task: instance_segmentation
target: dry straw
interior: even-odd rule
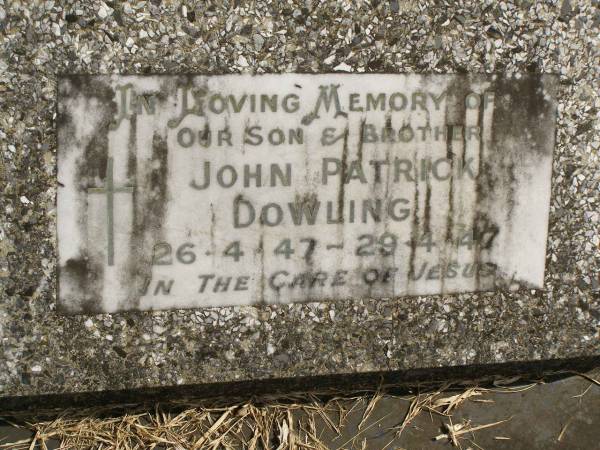
[[[373,429],[394,420],[389,413],[378,419],[374,413],[382,399],[398,399],[409,402],[407,413],[398,419],[398,424],[384,429],[390,440],[386,448],[397,442],[404,430],[419,416],[424,413],[441,417],[444,423],[443,433],[429,437],[435,441],[443,440],[461,449],[461,440],[471,438],[476,431],[493,427],[500,427],[512,418],[484,424],[474,424],[469,421],[453,424],[452,415],[465,401],[494,402],[483,397],[488,393],[518,393],[534,387],[536,383],[514,387],[504,386],[517,380],[505,379],[495,383],[493,388],[470,387],[457,391],[448,385],[409,396],[397,396],[381,391],[342,396],[325,396],[309,393],[293,397],[277,398],[262,398],[260,402],[246,402],[224,407],[193,405],[179,405],[179,411],[173,412],[173,404],[168,411],[157,406],[154,411],[108,418],[99,416],[93,411],[87,411],[76,417],[60,417],[50,421],[18,425],[32,430],[33,438],[1,445],[0,449],[22,450],[49,449],[49,442],[60,442],[60,449],[179,450],[220,449],[278,450],[313,449],[317,450],[369,448],[367,436]],[[600,385],[598,381],[588,375],[576,373],[595,385]],[[355,431],[350,438],[344,428],[349,425]],[[495,440],[510,440],[510,436],[498,435]],[[558,437],[560,441],[568,425],[567,423]],[[360,420],[352,425],[352,415]]]

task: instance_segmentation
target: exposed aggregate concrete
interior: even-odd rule
[[[600,12],[598,1],[443,2],[311,1],[204,2],[194,7],[191,2],[0,1],[0,331],[0,397],[301,376],[600,355]],[[189,73],[290,72],[498,72],[539,71],[560,74],[557,146],[555,150],[545,289],[541,291],[247,307],[144,313],[63,317],[56,312],[56,126],[56,82],[59,73]]]

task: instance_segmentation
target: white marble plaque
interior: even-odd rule
[[[66,313],[88,313],[308,301],[424,295],[543,286],[556,106],[556,76],[540,75],[275,74],[271,75],[175,76],[66,76],[59,82],[58,140],[58,193],[59,307]]]

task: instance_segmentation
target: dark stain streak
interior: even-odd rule
[[[139,304],[140,294],[140,289],[152,279],[152,262],[154,245],[164,240],[162,228],[164,221],[168,199],[167,185],[168,175],[168,148],[166,139],[157,132],[153,134],[151,159],[147,164],[152,169],[140,177],[136,163],[135,185],[133,201],[133,232],[131,240],[129,272],[132,286],[128,300],[135,307]],[[148,243],[145,233],[150,233],[150,238]],[[131,309],[131,305],[125,309]]]
[[[430,233],[431,205],[431,185],[430,178],[427,176],[426,191],[425,197],[424,214],[423,229],[424,233]]]
[[[390,170],[386,171],[385,190],[384,198],[389,200],[390,194],[390,181],[392,174]],[[395,275],[393,275],[387,286],[386,293],[387,291],[387,296],[394,297],[394,289]],[[397,253],[392,251],[389,257],[392,259],[391,264],[392,267],[397,267],[397,261],[396,263]],[[384,229],[385,233],[389,233],[390,222],[388,218],[384,223]],[[390,152],[391,144],[386,147],[386,161],[390,161]]]
[[[544,155],[547,150],[553,147],[545,144],[554,137],[540,122],[552,119],[553,108],[548,106],[549,100],[544,97],[543,87],[551,91],[556,88],[557,79],[544,75],[548,78],[545,83],[542,74],[537,73],[523,74],[521,79],[515,84],[510,78],[499,77],[494,84],[494,89],[497,98],[508,97],[508,102],[496,102],[494,113],[494,120],[495,128],[505,133],[510,133],[514,134],[515,130],[524,130],[517,135],[525,146],[534,154]],[[497,140],[496,144],[501,145],[501,140]]]
[[[358,146],[357,151],[357,158],[362,164],[363,158],[363,153],[364,135],[364,131],[366,120],[366,118],[363,118],[360,123],[359,138]]]
[[[310,169],[309,171],[310,163],[309,164],[310,157],[309,142],[306,140],[303,147],[304,167],[304,179],[307,186],[311,185],[310,174]]]
[[[60,310],[69,313],[95,314],[101,311],[102,307],[100,294],[102,290],[104,271],[104,267],[100,264],[94,263],[89,257],[88,253],[84,250],[78,258],[72,258],[66,261],[65,265],[59,268],[61,276],[68,280],[76,286],[76,290],[79,294],[78,298],[69,299],[68,304],[59,304]]]
[[[260,293],[259,304],[266,304],[265,295],[265,275],[264,252],[264,236],[262,233],[258,245],[256,252],[260,254],[260,268],[261,266],[260,275]]]
[[[537,151],[536,142],[543,143],[546,139],[545,132],[538,122],[545,109],[543,98],[538,98],[537,85],[542,83],[535,74],[527,74],[518,83],[514,83],[509,79],[499,78],[492,83],[492,88],[495,93],[493,123],[490,130],[491,138],[488,163],[480,160],[476,194],[478,202],[477,215],[475,221],[479,231],[483,231],[484,219],[486,228],[498,233],[498,228],[482,211],[483,202],[495,193],[503,193],[506,209],[506,223],[510,225],[513,212],[518,179],[515,172],[515,160],[524,167],[528,164],[527,159],[535,159]],[[481,258],[482,242],[475,240],[475,257],[478,262]],[[515,154],[514,148],[527,148],[530,152]],[[515,143],[515,147],[505,145],[508,135]],[[484,144],[482,127],[482,138],[480,144],[480,154]],[[479,271],[476,275],[477,288],[479,288]],[[495,284],[501,283],[506,280],[495,280]],[[512,230],[506,230],[508,234]]]
[[[415,177],[414,180],[415,190],[413,203],[414,203],[411,232],[410,245],[409,266],[408,277],[408,281],[414,278],[414,267],[419,236],[419,196],[418,177]],[[416,163],[416,155],[415,157],[415,165]]]
[[[94,187],[93,180],[97,178],[104,181],[106,178],[106,172],[108,156],[108,139],[107,134],[98,133],[93,136],[85,148],[83,161],[79,164],[77,174],[78,179],[83,182],[84,188]]]
[[[551,141],[555,138],[553,134],[548,132],[556,113],[556,106],[550,98],[555,98],[555,91],[558,85],[558,77],[533,73],[523,74],[518,83],[513,83],[511,79],[499,78],[494,83],[496,98],[494,109],[494,127],[492,128],[491,151],[494,166],[502,169],[495,179],[489,180],[488,187],[504,194],[504,202],[506,209],[506,222],[510,225],[516,202],[516,193],[518,189],[519,175],[521,168],[536,164],[538,158],[547,156],[546,151],[552,151]],[[515,144],[513,148],[505,145],[508,133]],[[552,94],[545,98],[544,91]],[[519,151],[516,149],[529,149],[525,152]],[[505,233],[512,233],[509,228]]]
[[[445,240],[448,244],[452,245],[453,235],[454,217],[454,157],[448,156],[450,161],[450,174],[449,183],[448,206],[448,210],[446,226]],[[448,135],[446,144],[447,146],[447,155],[454,155],[453,154],[453,147],[452,140]],[[466,145],[464,148],[466,149]]]
[[[127,173],[127,177],[130,178],[134,176],[136,172],[137,160],[136,144],[137,138],[137,114],[131,117],[130,122],[130,131],[128,143],[128,150]]]
[[[74,281],[81,292],[85,292],[87,283],[87,278],[89,271],[89,267],[88,260],[83,257],[76,259],[68,259],[63,269],[65,273],[68,273],[70,279]]]
[[[453,243],[454,211],[454,178],[451,174],[449,181],[448,206],[445,235],[444,255],[445,263],[449,263],[451,260],[451,255],[447,256],[448,248],[452,253]],[[441,271],[441,282],[442,286],[441,293],[445,293],[445,285],[446,271]],[[454,160],[450,159],[450,170],[453,170],[454,164]]]
[[[446,156],[449,161],[450,167],[450,171],[448,191],[448,208],[446,219],[442,264],[447,265],[452,261],[454,234],[454,192],[455,188],[454,184],[455,180],[454,176],[455,172],[455,146],[452,133],[448,132],[446,135]],[[466,79],[459,77],[454,77],[448,85],[447,90],[454,94],[450,96],[446,99],[444,115],[444,125],[449,124],[462,123],[466,126],[466,115],[465,98],[470,84]],[[441,292],[445,294],[446,271],[442,270],[440,278],[441,282]],[[463,131],[462,150],[462,156],[463,162],[466,155],[466,133]]]
[[[99,100],[98,104],[111,110],[111,115],[102,119],[107,119],[107,126],[117,111],[117,105],[114,99],[115,93],[111,86],[109,77],[99,76],[92,77],[83,75],[63,75],[60,88],[60,96],[64,98],[73,98],[81,96],[88,101],[93,98]]]
[[[464,169],[466,155],[467,143],[467,111],[463,101],[461,104],[461,116],[463,119],[463,124],[466,126],[463,128],[462,139],[462,163]],[[453,163],[454,152],[453,151],[449,157]]]
[[[507,167],[508,177],[508,182],[506,199],[508,208],[506,214],[507,222],[512,223],[509,219],[512,217],[515,205],[515,199],[517,179],[515,173],[515,165],[512,161]]]
[[[466,126],[467,122],[465,100],[470,84],[466,79],[455,77],[449,85],[449,90],[457,93],[452,104],[447,99],[445,113],[446,118],[445,122],[459,123],[461,122]],[[448,210],[445,235],[446,249],[449,245],[452,250],[454,224],[454,195],[455,153],[454,142],[452,138],[452,133],[446,134],[446,155],[450,162],[449,192],[448,195]],[[465,163],[467,146],[466,136],[466,132],[462,132],[462,162],[463,168]]]
[[[82,157],[77,161],[73,183],[77,186],[78,194],[77,200],[81,205],[77,222],[84,243],[88,240],[87,206],[87,189],[91,187],[102,187],[105,180],[108,155],[108,136],[109,126],[118,108],[114,100],[115,94],[106,77],[63,76],[59,83],[59,95],[61,99],[73,98],[86,102],[86,107],[100,118],[91,139],[85,144]],[[79,298],[68,299],[66,305],[59,302],[59,309],[73,313],[94,314],[102,310],[101,292],[104,281],[104,271],[102,262],[96,260],[101,256],[90,254],[87,246],[79,250],[81,257],[69,261],[61,271],[63,279],[73,282],[78,288]],[[62,158],[69,149],[73,149],[76,128],[72,116],[60,106],[65,102],[60,101],[57,119],[58,133],[58,158]],[[90,99],[97,99],[93,108],[90,103]],[[72,180],[62,180],[70,184]]]
[[[484,134],[484,108],[482,104],[479,109],[478,124],[481,134],[479,142],[478,170],[477,172],[475,182],[475,203],[474,207],[475,211],[473,220],[472,229],[475,234],[482,217],[481,206],[483,200],[486,195],[484,191],[484,183],[489,174],[486,172],[484,175],[484,161],[483,161],[485,141]],[[475,249],[474,253],[475,279],[475,286],[476,290],[480,290],[480,270],[479,270],[481,259],[481,246],[479,240],[476,238],[474,245]]]
[[[348,137],[349,131],[347,126],[344,133],[342,152],[341,165],[340,184],[338,194],[338,216],[343,224],[343,215],[344,207],[345,189],[345,181],[347,173],[348,166],[347,162],[348,158]]]
[[[75,141],[76,129],[71,113],[65,109],[60,101],[56,119],[57,135],[59,158],[64,148],[64,147]]]
[[[148,289],[151,279],[151,256],[144,256],[143,233],[143,224],[140,209],[138,206],[139,200],[137,169],[137,114],[130,119],[130,132],[128,142],[128,150],[127,175],[130,180],[132,186],[134,186],[132,200],[132,229],[127,264],[126,275],[129,279],[127,284],[129,288],[127,301],[128,305],[121,305],[126,309],[139,307],[139,302],[140,296],[145,294]]]
[[[83,97],[88,104],[89,110],[89,99],[94,98],[99,100],[96,107],[101,118],[93,135],[84,149],[84,156],[78,164],[76,177],[84,188],[93,187],[90,183],[97,178],[105,181],[108,153],[108,137],[109,127],[113,117],[117,110],[116,104],[114,100],[115,93],[108,83],[99,78],[82,77],[76,76],[67,78],[72,85],[65,88],[65,97]],[[59,140],[59,148],[71,146],[70,139],[74,139],[74,126],[66,128],[72,133]],[[62,120],[72,120],[72,117],[66,117]]]
[[[463,170],[466,164],[466,156],[467,148],[466,141],[463,146],[461,158],[461,165]],[[484,137],[482,136],[479,138],[481,139]]]
[[[156,132],[153,136],[152,151],[152,163],[158,161],[158,167],[152,169],[149,179],[149,187],[154,197],[152,208],[153,212],[158,216],[162,218],[166,207],[167,197],[168,160],[168,149],[166,139]]]

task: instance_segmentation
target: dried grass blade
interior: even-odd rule
[[[487,424],[471,427],[469,426],[462,429],[455,433],[456,437],[463,434],[472,432],[483,429],[492,427],[509,421],[513,418],[512,417],[508,417],[510,418],[499,421]]]
[[[219,418],[209,429],[192,447],[194,449],[200,448],[203,443],[209,438],[212,433],[218,429],[231,413],[231,408],[222,414]]]
[[[371,398],[364,412],[361,420],[359,424],[358,425],[358,430],[361,430],[364,424],[373,411],[377,403],[382,397],[382,395],[378,392],[376,392]]]

